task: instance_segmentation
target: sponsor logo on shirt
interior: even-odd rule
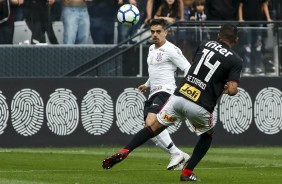
[[[171,117],[167,114],[166,113],[163,117],[163,119],[167,121],[168,122],[173,122],[177,119],[175,117]]]
[[[199,98],[201,94],[201,91],[197,89],[197,88],[186,83],[180,88],[179,92],[190,99],[196,102]]]

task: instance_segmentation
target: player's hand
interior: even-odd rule
[[[138,89],[139,91],[143,93],[146,92],[146,91],[148,87],[144,84],[143,84],[139,86]]]
[[[228,96],[233,96],[237,94],[238,92],[238,83],[235,81],[230,81],[226,82],[226,83],[224,87],[224,91],[223,93],[230,95]]]

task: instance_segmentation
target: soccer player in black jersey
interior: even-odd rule
[[[159,134],[160,132],[180,119],[183,120],[188,119],[193,126],[196,134],[200,137],[194,149],[191,157],[188,161],[186,166],[182,171],[180,178],[181,181],[196,181],[198,180],[193,171],[196,166],[206,154],[212,142],[213,126],[212,114],[218,98],[224,93],[232,96],[236,94],[242,68],[242,60],[231,48],[238,42],[237,27],[231,24],[224,24],[221,28],[219,32],[217,41],[206,41],[200,44],[194,57],[192,65],[187,74],[182,81],[182,84],[178,87],[162,109],[157,115],[157,120],[151,121],[146,121],[146,127],[138,132],[129,143],[119,152],[103,160],[102,165],[104,169],[109,169],[127,157],[129,153],[152,137]]]

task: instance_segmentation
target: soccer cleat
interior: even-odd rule
[[[184,166],[189,159],[191,157],[186,153],[182,152],[177,154],[172,154],[171,156],[169,165],[167,166],[167,170],[182,170]]]
[[[198,179],[197,178],[194,174],[194,173],[191,174],[187,176],[183,176],[185,175],[181,174],[180,179],[180,181],[192,181],[190,182],[201,181]]]
[[[116,164],[120,162],[126,158],[127,156],[128,155],[124,152],[121,152],[117,153],[109,157],[104,160],[103,159],[102,166],[105,169],[109,169],[111,168]]]

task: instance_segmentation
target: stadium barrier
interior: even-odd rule
[[[43,147],[47,146],[58,147],[110,145],[124,145],[137,132],[144,127],[143,114],[143,107],[147,94],[142,94],[135,89],[138,85],[145,82],[147,78],[121,78],[0,78],[0,147]],[[270,146],[281,145],[282,125],[282,88],[281,77],[250,77],[241,79],[239,93],[233,97],[225,95],[221,97],[213,114],[216,125],[213,145],[217,146],[226,145],[254,146],[259,145]],[[194,145],[197,139],[192,128],[186,120],[168,129],[177,145]]]

